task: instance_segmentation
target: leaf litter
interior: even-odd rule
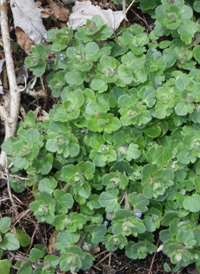
[[[41,16],[41,11],[37,6],[33,0],[11,0],[10,5],[14,20],[14,26],[16,30],[17,40],[21,47],[26,50],[30,50],[32,45],[35,44],[43,44],[45,43],[46,35],[47,31],[43,23]]]
[[[79,2],[81,1],[76,1],[75,5],[72,10],[72,12],[69,18],[68,27],[73,28],[71,29],[75,30],[79,27],[85,25],[87,20],[90,19],[96,15],[99,15],[103,21],[105,23],[114,30],[118,28],[121,23],[126,17],[123,11],[113,11],[110,9],[104,10],[99,7],[92,4],[91,1],[87,1]]]

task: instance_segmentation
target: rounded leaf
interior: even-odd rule
[[[193,195],[186,198],[183,203],[183,207],[187,210],[189,210],[191,212],[199,212],[200,210],[200,195],[196,194],[193,194]]]

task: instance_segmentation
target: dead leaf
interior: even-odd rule
[[[2,188],[7,184],[5,179],[1,179],[0,177],[0,188]],[[5,132],[2,134],[2,131],[0,126],[0,135],[3,135],[5,134]],[[0,205],[1,205],[1,204],[0,203]]]
[[[17,71],[16,69],[16,80],[18,85],[21,84],[23,84],[27,82],[28,76],[28,67],[26,65],[22,65]]]
[[[74,4],[76,1],[77,0],[61,0],[65,5]]]
[[[29,90],[33,90],[34,87],[36,83],[37,79],[37,77],[34,77],[28,82],[27,87]]]
[[[100,252],[100,248],[101,247],[97,246],[93,248],[91,252],[93,255],[99,253]]]
[[[57,21],[58,20],[65,22],[67,22],[69,17],[69,9],[65,8],[63,5],[58,3],[58,4],[51,0],[48,0],[49,5],[51,10],[52,10],[52,15],[53,19]]]
[[[103,272],[102,270],[103,274],[115,274],[116,273],[116,269],[115,271],[111,266],[105,265],[103,265]]]
[[[21,28],[17,27],[16,28],[16,32],[15,32],[18,44],[19,44],[21,48],[25,50],[27,52],[31,52],[32,45],[33,47],[34,45],[33,41],[26,35],[26,34]]]
[[[51,236],[49,240],[48,250],[50,254],[51,253],[54,252],[56,249],[55,245],[56,241],[56,238],[58,234],[58,231],[54,231]]]
[[[4,3],[0,5],[0,10],[4,12],[6,15],[7,13],[7,4],[5,1]]]
[[[47,4],[47,0],[38,0],[40,1],[36,1],[37,6],[41,6],[42,5]]]
[[[50,18],[48,17],[52,16],[52,11],[50,9],[46,8],[44,9],[42,9],[41,13],[41,17],[45,19]]]
[[[45,43],[46,33],[47,32],[43,24],[40,12],[42,11],[37,7],[37,6],[34,1],[35,0],[10,0],[10,4],[13,15],[15,28],[19,28],[32,40],[34,44],[43,44]]]
[[[68,27],[69,27],[75,30],[76,29],[81,26],[85,25],[87,20],[90,19],[96,15],[99,15],[103,21],[105,23],[114,30],[118,28],[120,24],[126,17],[123,11],[112,11],[111,9],[105,10],[102,9],[98,6],[96,6],[92,5],[91,1],[83,1],[85,2],[76,1],[76,5],[72,8],[72,12],[69,18]]]

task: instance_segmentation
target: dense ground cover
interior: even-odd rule
[[[32,49],[32,54],[26,58],[25,63],[36,77],[44,75],[53,97],[54,103],[46,120],[39,122],[31,110],[19,125],[16,136],[8,139],[1,147],[8,155],[8,165],[12,165],[7,174],[13,191],[21,194],[33,192],[26,206],[27,214],[32,213],[32,222],[47,228],[48,237],[45,248],[38,239],[31,243],[25,223],[10,232],[11,218],[5,214],[0,221],[1,240],[0,244],[1,256],[0,267],[7,273],[44,273],[75,272],[90,269],[101,250],[104,257],[108,251],[109,266],[112,254],[116,254],[119,250],[132,260],[142,260],[151,254],[159,256],[159,252],[166,255],[161,271],[175,273],[194,263],[197,271],[200,271],[200,229],[199,225],[200,195],[199,177],[200,173],[200,100],[199,83],[200,73],[199,18],[200,6],[198,1],[169,0],[157,1],[140,1],[136,4],[155,22],[152,31],[134,23],[129,28],[121,28],[113,34],[113,30],[104,24],[98,15],[76,31],[65,28],[49,30],[47,38],[48,46],[38,45]],[[16,262],[13,255],[13,267],[9,260],[10,254],[19,254],[26,253]],[[109,268],[105,273],[114,270]]]

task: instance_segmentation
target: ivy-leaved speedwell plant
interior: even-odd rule
[[[38,45],[27,59],[26,63],[36,76],[40,76],[48,70],[47,81],[54,97],[60,97],[61,101],[50,110],[49,119],[43,122],[36,122],[33,112],[29,112],[23,123],[19,127],[16,137],[11,138],[3,144],[4,151],[10,155],[9,160],[13,162],[12,173],[19,173],[25,170],[28,178],[28,184],[35,192],[35,201],[29,205],[39,222],[46,222],[54,227],[58,234],[55,246],[56,252],[38,257],[44,259],[44,266],[40,266],[42,273],[54,273],[58,268],[62,271],[77,271],[90,268],[93,263],[92,250],[101,243],[110,251],[124,249],[127,256],[132,259],[141,259],[157,251],[155,244],[155,237],[158,232],[162,245],[158,248],[169,256],[174,268],[165,263],[165,271],[176,272],[182,267],[196,262],[196,268],[200,270],[200,243],[199,238],[200,228],[198,224],[200,205],[200,104],[199,81],[200,46],[197,45],[199,26],[193,16],[193,9],[181,0],[163,1],[155,12],[156,19],[155,28],[148,36],[142,27],[135,25],[121,31],[118,35],[119,44],[114,40],[112,30],[101,22],[100,17],[96,16],[75,32],[67,28],[50,30],[47,39],[53,45],[46,47]],[[45,57],[48,52],[54,53],[55,61],[50,63]],[[192,27],[191,35],[186,37],[185,23]],[[167,12],[166,18],[160,16],[160,10]],[[174,39],[166,40],[168,35]],[[45,266],[50,272],[44,272]],[[159,39],[164,35],[165,40]]]

